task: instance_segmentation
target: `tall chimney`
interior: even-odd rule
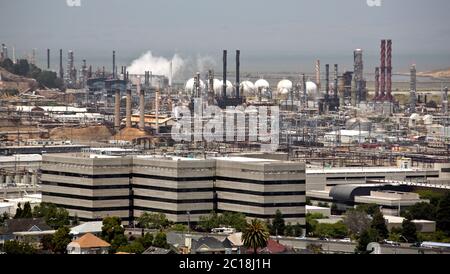
[[[137,93],[138,93],[140,97],[139,104],[140,113],[139,120],[139,129],[143,131],[145,127],[145,89],[141,89],[141,82],[139,77],[138,76],[137,83]]]
[[[386,50],[386,40],[382,40],[381,43],[381,50],[380,54],[381,58],[381,64],[380,68],[381,72],[380,79],[380,99],[383,101],[386,95]]]
[[[304,94],[303,95],[303,101],[306,109],[307,105],[307,90],[306,79],[306,75],[304,74],[302,74],[302,78],[303,90]]]
[[[47,49],[47,69],[50,70],[50,49]]]
[[[131,117],[132,113],[131,107],[132,109],[132,103],[131,88],[127,88],[126,93],[126,127],[129,128],[130,128],[132,123],[131,122]]]
[[[63,53],[62,49],[60,49],[59,64],[60,68],[59,66],[59,78],[63,79],[64,78],[63,63],[62,57]]]
[[[227,80],[227,50],[223,50],[223,80],[222,93],[222,97],[225,98],[226,98]]]
[[[448,114],[449,110],[448,107],[449,109],[448,100],[448,87],[446,87],[444,88],[443,101],[443,110],[444,114]]]
[[[214,72],[211,70],[209,70],[208,73],[208,94],[209,92],[208,96],[211,98],[215,97],[214,96]]]
[[[335,64],[334,67],[334,90],[333,88],[334,94],[334,99],[336,103],[338,99],[338,64]]]
[[[386,73],[387,74],[386,79],[387,77],[386,84],[387,100],[389,101],[393,101],[392,90],[392,40],[387,40],[387,47],[386,49],[387,53],[386,60],[387,64]]]
[[[330,68],[329,64],[326,64],[325,69],[326,77],[325,81],[326,79],[325,94],[325,99],[328,103],[329,99],[329,90],[330,84],[329,79],[330,81],[329,74],[329,66]]]
[[[156,134],[159,134],[159,92],[160,86],[158,82],[158,86],[155,93],[155,130]]]
[[[417,102],[416,95],[416,82],[417,84],[416,77],[416,66],[414,65],[412,65],[410,69],[410,111],[411,113],[415,113],[416,111],[416,100]]]
[[[379,99],[380,94],[380,69],[381,68],[377,67],[375,69],[375,90],[374,101]]]
[[[115,79],[116,77],[116,62],[115,58],[116,60],[115,51],[114,49],[113,54],[113,61],[112,65],[113,69],[112,74],[112,78]]]
[[[319,93],[321,90],[321,81],[320,77],[321,79],[320,70],[320,60],[316,60],[315,73],[316,71],[316,82]]]
[[[236,98],[240,99],[240,50],[236,50]]]
[[[120,129],[120,104],[121,98],[120,89],[116,89],[115,92],[115,99],[114,114],[115,112],[114,126],[117,131]]]

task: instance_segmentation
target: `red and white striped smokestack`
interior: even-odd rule
[[[387,46],[386,50],[387,54],[386,59],[387,64],[386,65],[386,90],[387,94],[386,95],[386,99],[387,101],[391,101],[393,100],[392,91],[392,40],[387,40]]]
[[[375,93],[374,100],[377,100],[379,98],[380,94],[380,68],[378,67],[376,67],[375,72]]]
[[[121,102],[120,94],[120,90],[118,89],[116,89],[115,94],[115,107],[114,105],[115,112],[114,110],[115,117],[114,122],[114,126],[116,130],[119,130],[120,126],[120,100]]]
[[[386,84],[386,62],[385,64],[386,58],[386,40],[382,40],[381,43],[381,53],[380,51],[381,59],[381,64],[380,68],[381,72],[380,79],[380,92],[379,99],[383,100],[385,98]]]
[[[321,81],[320,77],[321,79],[320,70],[320,60],[316,60],[315,72],[316,74],[316,82],[319,93],[321,90]]]

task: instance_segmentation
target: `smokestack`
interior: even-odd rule
[[[115,51],[114,49],[113,54],[113,61],[112,65],[113,69],[112,74],[112,78],[115,79],[116,77],[116,62],[115,58],[116,60]]]
[[[226,98],[227,79],[227,50],[223,50],[223,79],[222,96],[224,98]]]
[[[155,93],[155,128],[156,134],[159,134],[159,92],[160,86],[158,82],[158,86]]]
[[[214,72],[211,70],[209,70],[208,73],[208,91],[209,95],[207,95],[211,98],[215,97],[214,96]]]
[[[446,87],[444,88],[443,101],[443,110],[444,114],[448,114],[448,87]]]
[[[303,101],[305,105],[306,108],[307,106],[307,92],[306,88],[307,90],[306,81],[306,75],[304,74],[302,74],[302,81],[304,94],[303,95]]]
[[[378,99],[380,94],[380,69],[381,68],[377,67],[375,69],[375,90],[374,101]]]
[[[338,64],[335,64],[334,67],[334,90],[333,88],[334,94],[334,100],[337,101],[338,99]]]
[[[345,100],[345,80],[344,76],[340,76],[338,82],[339,82],[338,86],[339,98],[339,105],[340,107],[344,107],[345,103],[344,98]]]
[[[129,88],[127,88],[126,93],[126,127],[129,128],[131,127],[131,115],[132,109],[131,111],[132,106],[131,89]]]
[[[416,82],[417,84],[416,77],[416,66],[414,65],[412,65],[410,69],[410,111],[411,113],[415,113],[416,111],[416,100],[417,102],[416,95]]]
[[[330,84],[329,79],[330,81],[329,76],[329,66],[330,68],[329,64],[326,64],[325,69],[326,69],[325,74],[326,72],[326,77],[325,81],[326,79],[325,95],[325,99],[328,103],[329,99],[329,90]]]
[[[139,104],[140,113],[139,120],[139,129],[143,131],[145,127],[145,89],[141,89],[141,82],[139,77],[138,76],[137,83],[137,93],[138,93],[140,97]]]
[[[63,53],[62,49],[60,49],[59,64],[59,78],[63,79],[64,75],[63,68]]]
[[[116,89],[115,92],[115,112],[114,110],[115,115],[114,126],[116,130],[119,130],[120,128],[120,102],[121,100],[120,89]]]
[[[236,50],[236,98],[240,99],[240,50]]]
[[[319,93],[321,90],[321,81],[320,77],[321,79],[320,70],[320,60],[318,60],[317,59],[315,68],[316,76],[316,82]]]
[[[381,43],[381,50],[380,54],[381,58],[381,64],[380,68],[381,72],[380,79],[380,95],[379,99],[384,100],[384,99],[386,95],[386,62],[385,64],[386,58],[386,40],[382,40]]]
[[[200,72],[197,72],[195,78],[194,76],[195,82],[195,92],[194,96],[198,98],[201,97],[202,97],[201,91],[200,76]]]
[[[393,101],[392,90],[392,40],[387,40],[387,47],[386,49],[387,53],[386,60],[387,64],[386,73],[387,74],[386,79],[387,77],[386,84],[387,100],[389,101]]]
[[[88,71],[88,78],[92,78],[92,65],[90,65]]]
[[[50,70],[50,49],[47,49],[47,69]]]

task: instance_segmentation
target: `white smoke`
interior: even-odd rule
[[[175,75],[180,72],[186,62],[178,55],[176,53],[171,60],[163,57],[153,56],[152,51],[148,51],[142,55],[137,59],[132,62],[127,69],[130,74],[143,74],[147,71],[151,71],[152,75],[163,75],[169,78],[170,76],[170,64],[172,61],[172,74]]]

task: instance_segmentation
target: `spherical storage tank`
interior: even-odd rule
[[[254,84],[250,81],[244,81],[240,83],[240,90],[244,93],[241,95],[246,96],[251,96],[255,95],[255,93],[256,89]]]
[[[185,87],[185,91],[188,93],[192,93],[194,89],[195,80],[196,79],[193,78],[189,79],[186,83]],[[203,81],[201,79],[200,82],[200,89],[203,90],[205,89],[205,85]]]
[[[223,81],[221,80],[214,79],[214,91],[216,95],[216,96],[220,96],[222,93],[223,85]],[[227,97],[231,97],[234,96],[235,91],[232,83],[228,80],[226,82],[226,93]]]
[[[308,96],[314,96],[318,95],[317,90],[318,90],[317,86],[314,82],[310,81],[307,81],[306,84],[306,88]]]
[[[287,79],[280,81],[277,86],[277,93],[281,95],[283,95],[287,94],[291,91],[293,87],[293,83],[289,80],[285,80]]]

